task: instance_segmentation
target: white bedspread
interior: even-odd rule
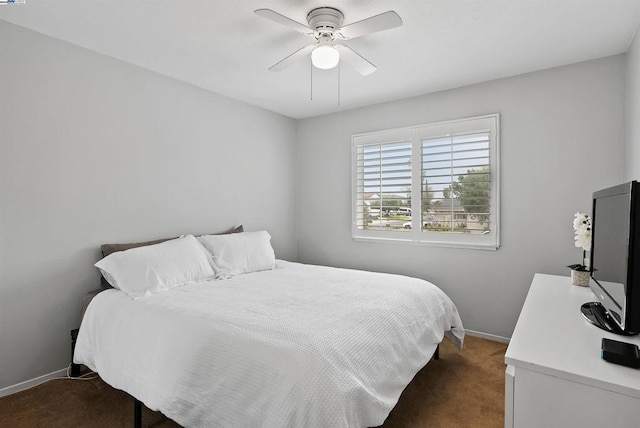
[[[445,334],[460,348],[464,334],[457,310],[449,298],[437,287],[423,280],[395,275],[280,262],[277,269],[237,276],[231,279],[192,284],[134,300],[118,290],[107,290],[95,297],[86,312],[76,344],[74,361],[96,370],[107,383],[136,397],[151,409],[160,411],[185,427],[369,427],[381,425],[414,375],[427,363]]]

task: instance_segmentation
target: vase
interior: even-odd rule
[[[571,272],[571,282],[573,285],[585,287],[589,286],[590,278],[590,272],[588,271],[581,271],[572,269]]]

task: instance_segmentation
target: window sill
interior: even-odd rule
[[[426,241],[409,239],[387,238],[369,237],[353,236],[352,239],[357,242],[367,242],[387,244],[399,244],[436,247],[455,248],[482,250],[487,250],[494,251],[499,249],[500,244],[489,243],[485,244],[471,243],[441,242],[431,241]]]

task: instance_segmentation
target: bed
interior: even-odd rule
[[[128,393],[152,410],[159,411],[184,427],[374,427],[382,424],[407,384],[430,359],[445,336],[461,349],[464,335],[462,324],[455,305],[438,287],[426,281],[405,276],[300,264],[273,259],[269,269],[244,272],[233,263],[234,254],[218,255],[207,251],[222,269],[215,270],[214,278],[200,280],[135,297],[120,289],[109,289],[94,297],[86,310],[75,347],[74,361],[98,372],[105,382]]]

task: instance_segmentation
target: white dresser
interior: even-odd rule
[[[591,427],[640,428],[640,369],[633,369],[609,363],[600,358],[601,341],[603,337],[633,343],[640,345],[640,336],[620,336],[606,332],[587,322],[581,314],[580,307],[583,303],[596,300],[590,289],[571,285],[569,277],[536,274],[530,288],[505,356],[506,369],[505,386],[505,427],[515,428]]]

